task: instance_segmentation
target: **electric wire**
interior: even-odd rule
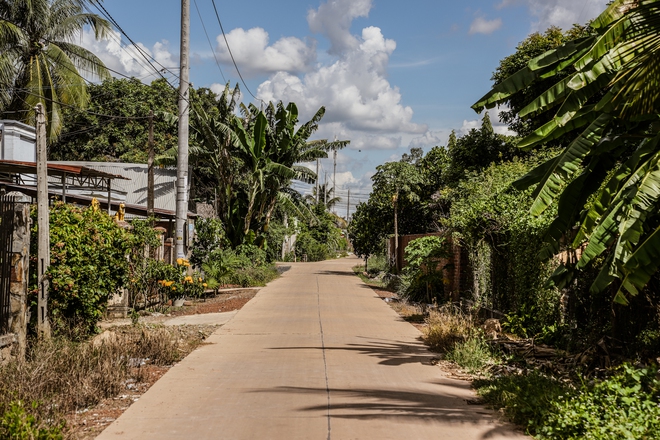
[[[218,22],[225,42],[234,66],[235,67],[241,81],[250,95],[256,100],[260,100],[263,104],[264,102],[256,97],[251,91],[247,85],[239,69],[235,60],[229,44],[217,9],[216,5],[215,0],[212,0],[212,2],[216,17]]]
[[[147,54],[141,47],[137,45],[123,29],[114,18],[104,7],[100,2],[94,2],[93,4],[101,14],[111,22],[129,41],[133,46],[142,56],[145,60],[162,78],[167,80],[162,73],[162,69],[168,72],[174,76],[180,81],[180,77],[173,72],[168,69],[159,62],[152,56]],[[161,67],[161,69],[157,69],[153,64],[150,59]]]
[[[203,29],[210,47],[216,64],[225,83],[228,83],[225,77],[221,67],[214,48],[212,44],[204,23],[203,19],[196,0],[193,0],[196,9]]]

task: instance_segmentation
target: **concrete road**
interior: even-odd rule
[[[262,290],[232,319],[210,337],[207,345],[200,347],[172,369],[97,438],[104,440],[117,439],[337,439],[504,439],[527,438],[511,427],[498,421],[495,414],[478,405],[468,405],[465,400],[475,398],[468,383],[443,377],[437,367],[429,364],[433,355],[425,349],[415,328],[404,321],[353,274],[351,268],[359,260],[342,259],[327,262],[292,264],[291,270]]]

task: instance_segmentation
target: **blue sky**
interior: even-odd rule
[[[350,187],[355,195],[369,193],[370,178],[378,164],[398,158],[413,145],[427,149],[435,145],[444,145],[451,130],[462,133],[479,124],[479,117],[469,106],[490,89],[491,76],[500,59],[514,52],[516,45],[534,31],[542,31],[553,25],[566,29],[573,23],[583,23],[597,16],[606,5],[606,0],[475,0],[459,1],[437,0],[412,0],[405,2],[390,0],[294,0],[230,2],[215,0],[233,54],[251,92],[260,99],[294,101],[301,110],[303,119],[310,116],[323,104],[328,111],[315,137],[349,139],[352,145],[338,154],[337,187],[340,196]],[[180,2],[176,0],[114,0],[103,3],[126,33],[167,68],[178,67]],[[196,87],[204,86],[220,91],[227,79],[234,85],[239,79],[230,59],[210,0],[191,0],[191,80]],[[115,70],[150,81],[154,78],[152,69],[138,63],[133,49],[120,46],[117,38],[96,42],[88,32],[82,42]],[[213,47],[213,51],[204,33],[196,5],[199,9]],[[332,159],[322,161],[323,171],[332,172]],[[253,101],[241,83],[245,103]],[[213,52],[219,59],[222,75],[215,62]],[[352,204],[367,196],[353,196]],[[505,126],[495,126],[498,131],[506,132]]]

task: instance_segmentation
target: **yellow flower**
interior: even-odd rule
[[[207,283],[203,283],[203,285],[202,283],[203,287],[207,288],[205,287],[207,287]]]
[[[178,265],[182,265],[185,260],[182,258],[177,258],[176,262],[177,262]]]
[[[198,280],[200,282],[202,282],[203,281],[201,277],[199,277]]]
[[[174,291],[176,291],[176,286],[173,286],[172,289]]]
[[[185,282],[186,280],[187,282],[192,283],[193,281],[192,277],[190,276],[186,276],[185,278]]]

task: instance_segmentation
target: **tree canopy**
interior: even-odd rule
[[[4,117],[29,122],[34,121],[34,107],[39,103],[43,104],[47,114],[47,131],[50,142],[55,140],[61,131],[63,122],[63,109],[67,107],[83,108],[90,102],[86,81],[89,76],[102,79],[109,78],[109,73],[102,61],[90,51],[73,43],[73,39],[82,33],[84,27],[89,25],[96,39],[103,38],[111,29],[110,23],[95,14],[85,12],[91,0],[1,0],[0,5],[0,111]]]
[[[627,295],[637,295],[660,266],[660,230],[658,226],[660,211],[660,110],[660,78],[658,74],[660,43],[659,0],[634,1],[618,0],[611,3],[600,16],[589,25],[588,35],[573,39],[532,59],[521,69],[498,84],[472,107],[477,110],[503,103],[540,79],[552,80],[551,85],[517,113],[519,117],[550,112],[549,121],[520,141],[519,148],[529,148],[552,141],[578,128],[580,133],[557,155],[530,172],[518,182],[519,188],[537,184],[531,213],[539,215],[557,201],[560,210],[547,235],[550,250],[544,254],[549,257],[558,249],[562,237],[568,236],[574,248],[585,247],[576,266],[558,269],[556,280],[562,284],[603,255],[607,260],[590,290],[600,293],[616,282],[615,302],[628,303]]]

